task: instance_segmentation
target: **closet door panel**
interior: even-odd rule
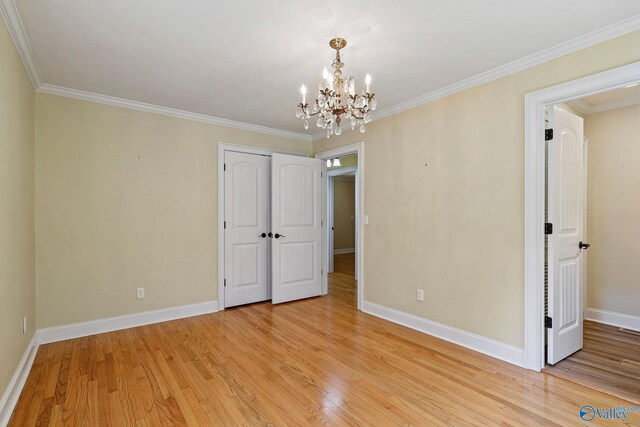
[[[270,166],[271,158],[264,156],[226,151],[225,156],[225,251],[225,307],[229,307],[266,300],[270,298],[269,263],[269,240],[268,235],[270,223]]]
[[[272,227],[273,237],[271,242],[272,248],[272,300],[274,304],[320,295],[322,290],[321,281],[321,177],[322,165],[321,160],[287,155],[276,154],[272,155]]]

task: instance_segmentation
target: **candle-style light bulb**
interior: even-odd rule
[[[367,73],[365,80],[366,86],[366,92],[369,93],[370,93],[370,86],[372,79],[370,75],[370,74]]]
[[[323,70],[323,78],[324,80],[328,80],[329,77],[329,73],[326,67],[324,67]]]
[[[306,86],[303,84],[301,87],[302,100],[302,104],[305,105],[306,92],[307,92]]]

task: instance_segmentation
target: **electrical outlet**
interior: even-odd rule
[[[23,334],[26,334],[27,330],[27,318],[25,315],[23,318]]]
[[[141,299],[145,298],[145,291],[144,287],[139,287],[141,288],[137,288],[137,299]]]
[[[417,292],[417,300],[423,302],[424,302],[424,290],[420,289],[418,289]]]

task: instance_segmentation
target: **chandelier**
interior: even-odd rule
[[[307,88],[303,84],[301,88],[302,102],[298,104],[296,116],[302,119],[304,128],[308,130],[309,124],[308,120],[313,116],[318,116],[316,126],[326,130],[328,139],[332,134],[337,136],[342,133],[341,124],[343,120],[350,122],[352,130],[357,126],[362,134],[367,130],[365,125],[372,121],[371,111],[375,110],[377,105],[375,94],[370,91],[371,77],[368,73],[365,80],[366,89],[357,95],[355,88],[355,82],[352,75],[347,79],[342,77],[342,69],[345,65],[340,59],[340,50],[346,46],[346,40],[341,38],[335,38],[330,41],[329,46],[336,50],[336,57],[332,63],[333,75],[332,77],[325,67],[323,73],[323,78],[320,83],[318,96],[311,109],[306,101]]]

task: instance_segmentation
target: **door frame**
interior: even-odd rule
[[[274,153],[284,154],[305,157],[310,157],[303,154],[244,145],[229,143],[218,141],[217,160],[217,260],[217,308],[219,312],[225,310],[225,291],[224,287],[225,273],[225,244],[224,240],[225,202],[224,192],[225,186],[224,159],[226,151],[230,151],[247,154],[270,156]]]
[[[640,82],[640,61],[631,64],[526,94],[525,99],[525,155],[524,264],[524,367],[540,372],[545,364],[544,291],[544,262],[545,156],[544,144],[545,118],[545,107]]]
[[[315,157],[325,161],[332,158],[344,156],[350,154],[357,154],[358,162],[356,173],[356,208],[355,212],[356,224],[356,266],[357,288],[357,309],[362,311],[364,291],[364,213],[364,179],[365,163],[364,142],[359,142],[315,154]],[[327,225],[323,234],[323,271],[328,272],[329,249],[328,240],[330,231],[327,220],[328,216],[328,172],[323,179],[324,185],[323,193],[324,205],[324,223]],[[323,275],[323,295],[327,294],[328,290],[328,273]]]
[[[327,214],[327,254],[328,258],[327,265],[327,272],[332,273],[334,269],[334,234],[331,225],[334,221],[334,178],[338,176],[349,175],[353,174],[354,176],[357,172],[357,166],[351,166],[349,167],[341,168],[339,169],[327,170]],[[357,227],[356,229],[356,242],[357,240]],[[356,257],[357,255],[357,249],[353,248],[356,250]],[[356,273],[355,271],[357,281],[357,270]]]

